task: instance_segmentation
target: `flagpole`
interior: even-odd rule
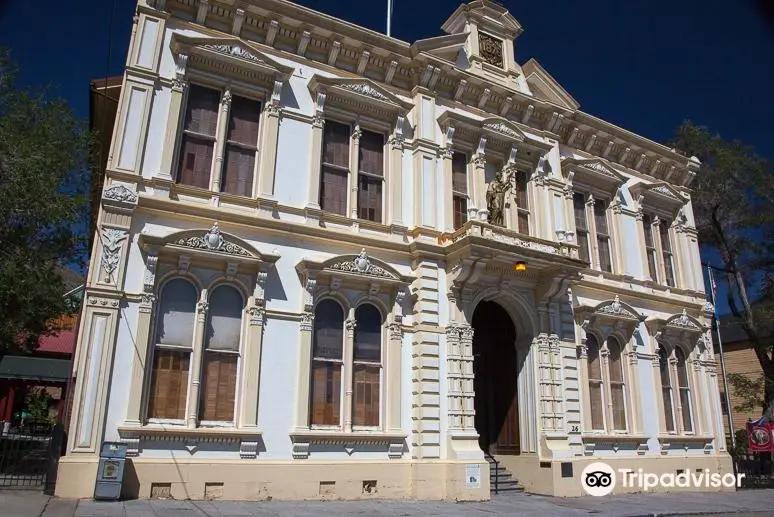
[[[394,0],[387,0],[387,26],[386,35],[391,38],[391,28],[392,6],[392,1]]]
[[[735,432],[733,424],[733,410],[731,406],[724,356],[720,327],[720,321],[717,315],[717,307],[715,298],[716,294],[716,286],[711,265],[707,264],[710,286],[711,301],[713,305],[713,317],[715,321],[722,375],[723,379],[725,400],[727,409],[727,416],[731,439],[732,448],[736,449],[736,441]]]

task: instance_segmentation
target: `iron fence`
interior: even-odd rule
[[[20,428],[12,429],[7,433],[0,436],[0,488],[6,488],[42,490],[48,493],[53,493],[56,480],[56,471],[64,440],[63,426],[59,424],[53,427],[49,424],[37,424],[33,423]]]
[[[771,453],[738,452],[732,455],[734,462],[735,470],[737,474],[744,474],[742,481],[742,488],[774,488],[774,471],[772,457]]]

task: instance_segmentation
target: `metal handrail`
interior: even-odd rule
[[[499,494],[499,461],[492,455],[489,452],[485,452],[485,456],[491,460],[491,464],[492,462],[495,466],[495,481],[494,479],[495,494]]]

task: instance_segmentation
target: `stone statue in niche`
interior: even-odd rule
[[[505,226],[504,219],[505,197],[507,192],[511,190],[512,186],[512,182],[503,177],[503,171],[498,171],[494,179],[489,183],[486,195],[487,209],[489,212],[488,223],[499,226]]]

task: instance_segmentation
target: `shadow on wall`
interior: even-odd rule
[[[121,499],[124,500],[138,499],[139,497],[140,485],[138,477],[133,463],[132,458],[127,458],[125,464],[123,481],[121,493]]]

